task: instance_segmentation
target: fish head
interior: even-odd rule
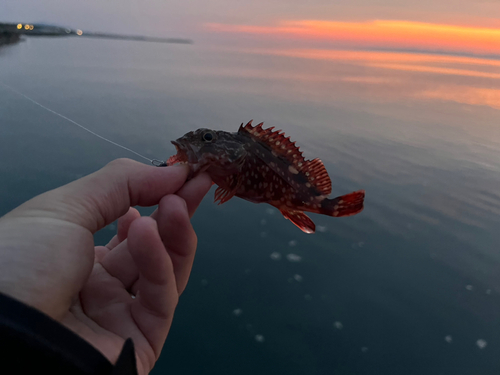
[[[223,131],[215,131],[210,129],[203,128],[189,132],[172,142],[176,148],[177,154],[169,158],[167,162],[168,166],[178,163],[187,163],[194,174],[208,169],[208,168],[225,170],[229,172],[238,170],[246,154],[244,144],[240,141],[231,133]]]

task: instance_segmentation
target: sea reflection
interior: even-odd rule
[[[152,158],[168,157],[175,150],[169,141],[202,126],[236,132],[239,124],[252,118],[283,129],[300,146],[306,158],[322,158],[338,194],[363,188],[368,193],[364,213],[344,220],[314,215],[318,232],[312,236],[303,235],[272,208],[234,199],[221,206],[213,205],[211,192],[192,220],[200,242],[190,284],[183,297],[156,373],[218,373],[226,358],[237,358],[228,367],[228,373],[328,374],[338,372],[372,373],[374,368],[391,375],[412,368],[419,373],[430,373],[439,366],[446,375],[454,373],[449,363],[466,368],[496,370],[499,330],[500,256],[498,251],[500,216],[500,133],[499,124],[500,61],[491,58],[397,51],[376,51],[317,48],[253,47],[196,44],[187,48],[159,48],[155,44],[80,40],[42,40],[17,48],[2,57],[3,81],[75,121]],[[0,141],[0,166],[6,171],[1,192],[4,211],[36,194],[94,171],[116,157],[132,156],[101,142],[6,90],[1,97],[0,121],[9,126]],[[111,230],[96,237],[103,244]],[[37,155],[36,165],[27,155]],[[400,370],[392,368],[395,359]]]
[[[455,85],[450,85],[444,88],[442,87],[425,91],[421,93],[422,97],[432,99],[451,101],[472,105],[482,105],[497,109],[500,109],[500,89],[496,89],[472,87],[466,87]]]
[[[336,91],[341,91],[343,97],[350,94],[357,99],[368,96],[375,101],[385,100],[398,101],[404,98],[414,100],[450,101],[459,103],[500,108],[500,60],[486,58],[418,53],[396,52],[311,49],[239,49],[238,52],[245,54],[303,59],[313,62],[298,69],[296,64],[284,65],[277,62],[263,70],[260,66],[253,68],[246,65],[216,73],[232,77],[237,76],[256,79],[260,78],[276,81],[302,82],[310,86],[297,89],[305,91],[313,96],[320,95],[323,99],[325,91],[334,96]],[[332,88],[331,84],[335,84],[337,88]]]

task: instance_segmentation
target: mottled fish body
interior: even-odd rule
[[[274,131],[274,127],[263,129],[263,123],[253,127],[250,121],[246,126],[241,125],[237,133],[200,129],[190,132],[173,142],[177,149],[177,154],[169,158],[166,164],[170,165],[180,162],[187,162],[193,175],[202,171],[206,171],[218,187],[215,193],[215,201],[221,204],[236,196],[255,203],[267,203],[279,209],[281,213],[303,231],[307,233],[315,233],[315,224],[304,212],[311,212],[336,217],[341,217],[354,215],[362,211],[365,192],[361,190],[332,199],[327,198],[332,189],[331,182],[326,169],[320,159],[306,160],[297,146],[279,130]]]

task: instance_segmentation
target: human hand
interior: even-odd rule
[[[126,338],[131,337],[134,341],[139,374],[148,374],[158,357],[168,332],[179,296],[186,286],[196,249],[197,240],[189,219],[212,184],[208,175],[202,174],[185,183],[188,173],[187,167],[180,166],[163,168],[151,167],[124,159],[112,162],[99,171],[69,184],[36,197],[17,208],[0,219],[0,291],[38,309],[66,326],[82,337],[103,353],[112,363],[116,361]],[[120,217],[117,234],[107,246],[94,247],[93,234]],[[132,205],[149,206],[160,204],[152,217],[141,217]]]

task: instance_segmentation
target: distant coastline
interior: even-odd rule
[[[95,32],[83,31],[79,29],[72,29],[58,26],[42,24],[17,23],[4,23],[0,22],[0,46],[10,44],[14,44],[22,40],[21,36],[32,37],[79,37],[122,40],[148,42],[163,43],[188,44],[192,44],[193,40],[181,38],[170,38],[149,36],[137,35],[125,35],[110,33]]]
[[[21,36],[17,34],[5,33],[0,33],[0,46],[1,46],[18,43],[21,40]]]

